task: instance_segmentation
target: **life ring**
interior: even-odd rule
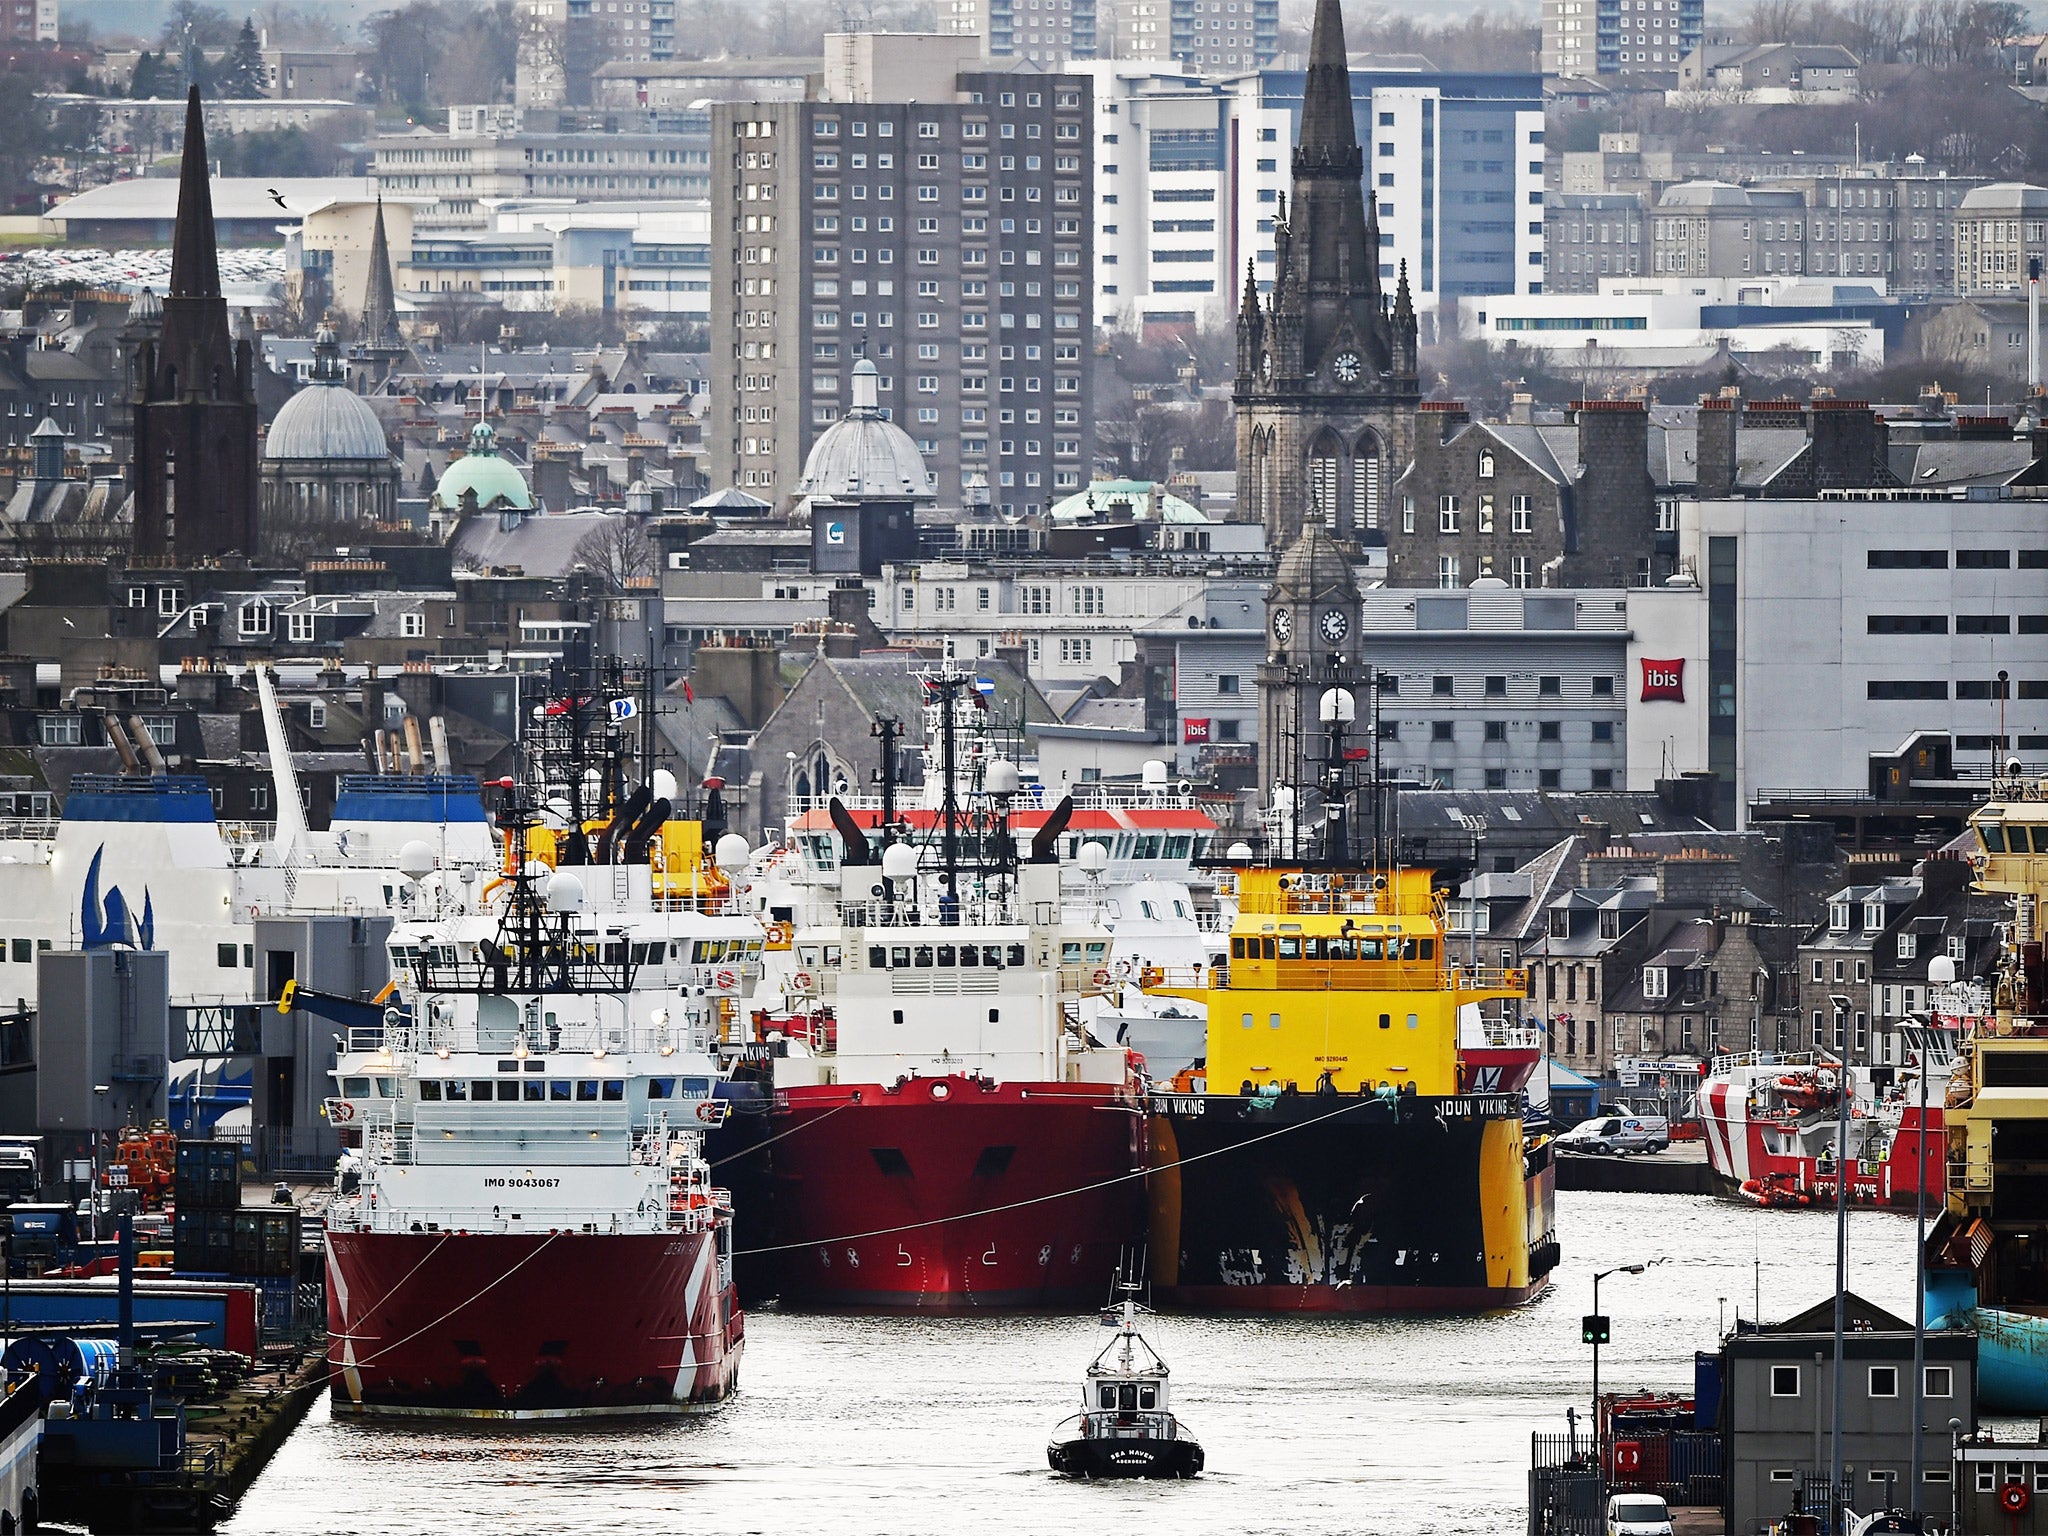
[[[793,924],[777,921],[767,925],[766,935],[767,947],[786,950],[790,945],[793,937]]]
[[[1642,1448],[1640,1442],[1630,1441],[1622,1441],[1615,1444],[1615,1468],[1617,1473],[1632,1474],[1640,1472],[1642,1464]]]
[[[352,1103],[345,1099],[335,1101],[332,1111],[332,1118],[338,1122],[347,1122],[353,1120],[355,1111]]]
[[[792,979],[793,985],[798,991],[808,992],[813,989],[814,981],[809,972],[799,970]]]
[[[714,978],[714,984],[722,990],[730,990],[736,985],[736,975],[729,969],[717,972]]]
[[[709,1125],[722,1124],[724,1116],[719,1101],[715,1099],[699,1099],[694,1106],[695,1118],[701,1123]]]
[[[1107,969],[1099,968],[1093,972],[1092,981],[1095,986],[1106,986],[1110,980],[1110,973]]]
[[[1999,1498],[2002,1509],[2009,1514],[2016,1516],[2023,1514],[2030,1508],[2031,1494],[2026,1484],[2021,1482],[2008,1482],[2001,1487]]]

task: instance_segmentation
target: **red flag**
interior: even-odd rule
[[[686,701],[694,705],[694,693],[689,681],[686,677],[683,682],[683,689]]]

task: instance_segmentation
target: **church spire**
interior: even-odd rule
[[[397,324],[389,248],[380,192],[377,200],[363,316],[363,335],[370,343],[381,343],[397,339]]]
[[[1294,159],[1297,175],[1303,168],[1325,165],[1349,170],[1354,179],[1362,170],[1362,153],[1357,140],[1340,0],[1317,0],[1304,92],[1302,124]]]
[[[199,88],[194,84],[188,96],[171,272],[167,295],[175,297],[219,297],[221,292],[215,228],[208,177],[208,162]]]

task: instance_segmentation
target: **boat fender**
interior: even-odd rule
[[[2000,1493],[2000,1503],[2003,1510],[2016,1517],[2026,1512],[2031,1504],[2031,1493],[2026,1484],[2019,1482],[2008,1482],[2002,1486]]]

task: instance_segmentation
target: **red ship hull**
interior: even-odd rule
[[[729,1284],[722,1284],[714,1233],[708,1231],[629,1234],[328,1233],[327,1258],[330,1385],[335,1411],[513,1419],[680,1413],[711,1407],[734,1390],[743,1340],[743,1318]]]
[[[781,1245],[778,1292],[786,1302],[824,1307],[952,1312],[1099,1302],[1107,1292],[1125,1245],[1143,1226],[1144,1122],[1133,1099],[1120,1087],[1105,1084],[997,1083],[956,1076],[883,1085],[803,1087],[779,1091],[775,1115],[775,1212]]]

